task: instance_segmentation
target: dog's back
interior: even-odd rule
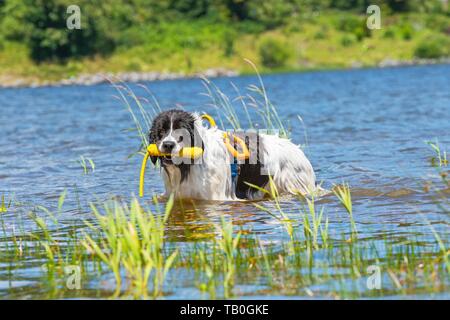
[[[273,135],[250,133],[251,134],[235,133],[241,138],[245,140],[248,148],[252,157],[239,165],[239,173],[236,185],[236,197],[243,199],[252,199],[256,197],[260,197],[261,193],[251,185],[257,186],[261,188],[269,189],[269,176],[271,176],[278,193],[283,194],[289,193],[294,194],[298,193],[307,194],[316,191],[316,178],[311,164],[300,148],[289,140]]]

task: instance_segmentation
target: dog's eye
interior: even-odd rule
[[[181,136],[178,138],[178,142],[182,142],[183,140],[183,136]]]

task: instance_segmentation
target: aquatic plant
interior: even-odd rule
[[[140,84],[139,87],[145,90],[145,92],[149,95],[150,99],[143,97],[138,97],[132,89],[125,83],[119,79],[111,78],[113,79],[108,79],[118,94],[117,99],[125,104],[127,110],[132,118],[135,128],[129,128],[128,131],[135,131],[141,143],[138,150],[130,155],[130,157],[138,153],[144,154],[149,142],[147,135],[151,127],[152,119],[162,110],[156,98],[147,86]]]
[[[269,134],[278,134],[283,137],[289,137],[289,131],[285,126],[274,105],[269,98],[263,81],[255,64],[246,58],[245,60],[255,71],[258,81],[258,85],[248,85],[246,94],[242,94],[237,86],[231,82],[231,85],[238,96],[234,99],[229,97],[212,81],[202,76],[202,82],[206,91],[202,94],[210,99],[210,101],[207,106],[213,109],[217,118],[219,126],[225,130],[230,127],[236,130],[243,129],[243,125],[238,115],[237,107],[234,102],[238,102],[239,106],[244,110],[248,124],[250,129],[262,129]],[[148,139],[147,134],[151,126],[152,120],[162,109],[157,99],[147,87],[143,85],[138,86],[144,89],[149,98],[135,95],[137,94],[125,83],[117,79],[108,79],[118,94],[117,99],[123,102],[133,121],[135,128],[131,128],[126,131],[135,131],[140,141],[140,145],[138,151],[129,156],[132,156],[138,153],[144,153],[145,149],[148,145]],[[260,124],[255,120],[256,116],[260,119]]]
[[[298,200],[303,204],[301,212],[302,216],[302,220],[298,221],[287,215],[283,210],[280,196],[275,184],[271,176],[269,176],[269,183],[268,190],[249,183],[246,184],[269,196],[273,203],[276,209],[276,211],[263,206],[257,203],[252,203],[255,207],[269,214],[281,223],[289,236],[289,248],[290,252],[295,252],[299,247],[299,243],[302,238],[307,248],[319,249],[320,246],[327,247],[329,238],[328,231],[328,218],[325,219],[325,223],[323,223],[323,218],[324,208],[322,207],[319,213],[316,212],[315,205],[315,196],[312,194],[306,197],[298,193]],[[303,233],[301,237],[295,230],[295,226],[300,224],[301,221]],[[319,234],[321,238],[321,244],[319,244]]]
[[[169,199],[162,210],[157,198],[153,198],[154,209],[144,209],[135,198],[128,203],[113,201],[92,205],[92,217],[69,227],[58,222],[58,214],[42,208],[30,213],[37,227],[32,232],[8,231],[3,221],[3,238],[10,239],[11,243],[1,240],[0,244],[5,256],[44,261],[45,279],[52,298],[83,293],[69,291],[65,286],[65,266],[79,266],[83,271],[83,281],[88,282],[103,277],[112,277],[116,283],[112,297],[157,298],[171,293],[167,289],[169,274],[176,274],[178,269],[188,275],[194,272],[198,290],[207,293],[209,298],[229,298],[240,294],[237,286],[257,284],[264,284],[265,288],[251,294],[270,294],[322,296],[341,298],[367,297],[418,292],[442,292],[448,284],[448,239],[441,234],[430,224],[436,239],[436,247],[421,246],[420,240],[410,236],[399,243],[395,238],[346,240],[346,231],[329,236],[329,224],[323,209],[317,210],[316,200],[299,197],[298,217],[292,211],[285,213],[286,202],[280,200],[256,204],[264,212],[270,212],[281,225],[288,240],[262,241],[257,234],[244,232],[235,228],[231,217],[214,224],[214,237],[190,243],[181,243],[167,237],[166,230],[170,211],[174,210],[173,198]],[[382,289],[370,290],[358,284],[367,280],[368,269],[375,266],[384,272]],[[62,210],[66,194],[62,193],[58,200],[58,213]],[[324,292],[318,289],[323,283],[334,283]],[[339,222],[351,225],[350,214],[349,219]],[[179,214],[185,214],[183,208],[178,206]],[[276,191],[266,190],[276,197]],[[181,285],[175,281],[170,287]],[[189,276],[185,281],[194,281]],[[60,235],[68,233],[63,239]]]
[[[180,287],[208,295],[211,299],[236,297],[248,295],[287,295],[334,298],[359,298],[438,293],[446,293],[449,285],[448,274],[450,270],[448,235],[440,230],[438,224],[424,220],[431,231],[425,240],[416,230],[400,235],[362,236],[367,225],[362,223],[357,227],[354,217],[357,213],[353,203],[354,192],[347,183],[332,188],[335,196],[319,195],[281,197],[270,176],[267,188],[250,185],[266,196],[264,200],[245,204],[257,208],[258,218],[268,218],[271,232],[277,232],[276,237],[261,237],[259,230],[248,230],[235,219],[234,212],[219,219],[193,204],[192,208],[186,209],[183,202],[175,203],[172,196],[163,205],[155,195],[147,207],[136,199],[97,201],[87,213],[78,203],[78,213],[84,215],[69,222],[60,220],[67,192],[61,193],[54,210],[34,205],[26,217],[34,222],[32,228],[24,228],[21,216],[14,217],[14,221],[6,220],[9,215],[0,215],[0,264],[8,265],[8,279],[20,278],[21,267],[27,262],[39,267],[40,295],[53,298],[82,297],[169,298]],[[123,95],[135,109],[131,111],[134,119],[143,123],[137,131],[143,144],[152,117],[160,108],[152,103],[152,109],[145,108],[146,100],[133,94],[128,87],[117,84]],[[86,288],[71,292],[64,284],[67,266],[80,266]],[[447,179],[441,174],[443,184],[432,189],[432,199],[443,214],[448,214]],[[188,217],[193,211],[208,220],[208,226],[196,226],[193,232],[182,231],[182,236],[170,234],[176,229],[193,227]],[[227,111],[221,112],[223,119],[239,127],[238,111],[231,106],[233,101],[222,96],[220,104],[227,104]],[[435,153],[439,172],[445,175],[446,155],[436,141],[432,149]],[[262,102],[261,117],[275,128],[279,125],[276,115]],[[369,288],[366,281],[374,269],[379,270],[382,284],[380,288]],[[258,127],[252,116],[248,96],[247,102],[237,99],[245,109],[251,126]],[[336,222],[330,209],[336,205],[338,212],[345,208],[344,218]],[[2,207],[9,207],[2,196]],[[243,204],[232,206],[238,211]],[[247,285],[251,288],[251,292],[244,291]],[[87,159],[84,166],[90,166]],[[348,239],[349,229],[352,236]]]
[[[241,233],[233,234],[233,226],[231,222],[226,220],[222,217],[220,229],[220,237],[218,241],[217,240],[220,251],[224,255],[223,273],[224,281],[223,279],[224,294],[225,298],[229,298],[232,294],[231,290],[233,288],[235,281],[234,279],[236,271],[236,255],[238,254],[237,249],[240,241]]]
[[[322,207],[319,213],[316,212],[314,198],[313,194],[310,199],[308,198],[304,198],[308,208],[304,210],[303,219],[303,226],[305,238],[312,240],[312,245],[315,249],[319,249],[319,243],[318,238],[320,234],[324,248],[328,246],[328,219],[327,217],[324,224],[322,223],[324,208]]]
[[[436,157],[432,157],[431,160],[432,165],[442,167],[447,166],[449,162],[447,158],[447,154],[446,150],[442,151],[438,141],[437,138],[434,142],[432,141],[426,141],[426,144],[430,146],[431,148],[435,153]]]
[[[11,205],[12,199],[10,199],[7,205],[5,201],[5,197],[6,196],[2,195],[0,206],[0,213],[5,213],[9,209]]]
[[[91,173],[95,171],[95,165],[94,161],[90,158],[81,155],[78,161],[78,162],[82,168],[85,175],[87,175],[89,172],[88,163],[90,166]]]
[[[91,227],[95,234],[86,234],[82,244],[90,253],[99,257],[110,269],[113,273],[116,281],[116,289],[115,296],[119,295],[122,286],[121,269],[124,269],[130,281],[129,288],[135,296],[147,298],[149,281],[152,280],[152,296],[157,297],[161,295],[165,278],[178,253],[176,249],[166,256],[165,251],[164,225],[167,220],[173,205],[173,196],[167,202],[164,215],[158,215],[148,210],[144,210],[136,199],[132,200],[130,208],[124,204],[115,203],[104,206],[104,216],[95,205],[90,206],[99,224]]]
[[[247,92],[244,96],[233,82],[231,84],[237,95],[236,99],[231,99],[218,87],[210,80],[203,78],[203,83],[207,92],[204,95],[211,99],[209,106],[216,110],[219,121],[223,129],[227,129],[227,125],[236,130],[243,129],[243,126],[237,112],[237,106],[232,102],[238,101],[243,109],[250,129],[264,129],[269,134],[278,134],[283,137],[289,137],[290,133],[286,128],[275,106],[269,98],[262,78],[255,64],[251,60],[243,59],[253,68],[258,80],[258,84],[252,84],[247,87]],[[261,122],[258,124],[254,117],[253,112],[256,112]],[[222,116],[226,119],[227,123],[222,120]]]
[[[356,224],[353,218],[353,211],[351,195],[350,188],[347,183],[342,185],[333,187],[333,192],[339,200],[340,202],[344,207],[349,215],[351,223],[352,228],[352,232],[353,232],[355,236],[359,232],[357,231]]]

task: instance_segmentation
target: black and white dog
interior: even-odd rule
[[[149,143],[155,143],[160,152],[173,155],[166,157],[150,157],[154,165],[159,159],[161,163],[161,172],[165,185],[167,195],[174,194],[176,198],[207,200],[222,200],[255,199],[262,198],[265,193],[250,185],[257,186],[266,190],[270,189],[269,177],[270,175],[279,194],[308,194],[317,190],[314,171],[309,161],[300,148],[289,140],[273,135],[264,134],[256,132],[232,132],[244,140],[251,155],[249,159],[236,161],[231,155],[224,143],[224,132],[216,127],[204,126],[201,117],[197,114],[179,110],[169,110],[161,113],[153,120],[152,127],[149,134]],[[181,158],[174,156],[179,153],[182,148],[195,146],[203,148],[203,157],[196,160]]]

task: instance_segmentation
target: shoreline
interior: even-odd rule
[[[191,74],[167,72],[137,72],[133,71],[129,72],[109,73],[100,72],[91,74],[83,74],[55,81],[45,80],[39,81],[39,80],[0,75],[0,89],[7,88],[28,88],[51,87],[56,87],[76,85],[81,86],[88,86],[111,82],[112,78],[119,81],[132,83],[171,80],[201,78],[234,77],[242,75],[252,75],[255,73],[244,73],[234,70],[223,68],[210,68],[203,71]],[[358,62],[354,62],[348,67],[325,67],[321,68],[319,67],[292,69],[283,69],[268,71],[262,71],[261,74],[289,73],[302,72],[309,72],[335,70],[379,69],[397,67],[425,65],[450,64],[450,56],[449,58],[431,59],[398,60],[390,59],[385,59],[375,65],[364,65]]]

